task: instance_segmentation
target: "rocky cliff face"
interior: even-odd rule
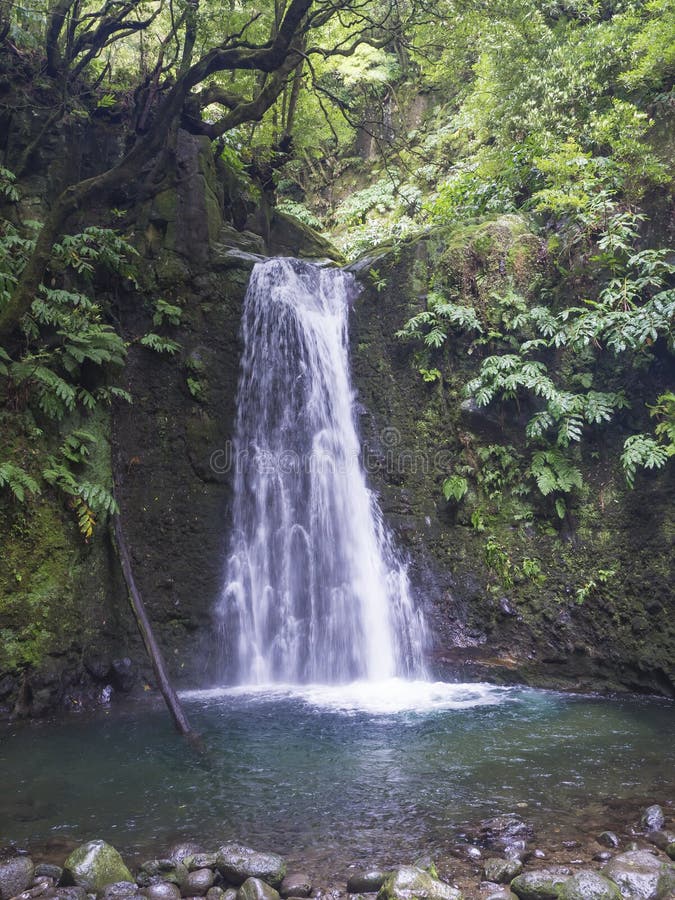
[[[444,501],[440,486],[458,458],[469,460],[507,436],[517,452],[519,438],[510,411],[501,417],[461,407],[461,387],[467,373],[466,346],[459,338],[445,352],[441,382],[426,384],[420,377],[413,350],[392,336],[420,307],[432,272],[441,265],[467,278],[471,267],[527,282],[546,256],[525,223],[511,218],[473,231],[437,232],[362,264],[359,274],[366,286],[352,314],[353,361],[366,463],[398,540],[410,555],[412,576],[433,628],[435,671],[445,677],[490,677],[563,687],[638,689],[672,694],[672,586],[668,564],[673,530],[673,484],[664,477],[642,477],[638,491],[627,493],[620,474],[605,462],[616,433],[602,437],[584,462],[589,487],[563,525],[555,528],[545,507],[523,520],[508,488],[482,528],[475,518],[478,497],[459,505]],[[243,195],[235,174],[213,159],[208,141],[178,132],[142,186],[132,186],[119,203],[141,253],[139,285],[101,285],[130,348],[121,382],[134,400],[88,422],[98,437],[95,464],[100,477],[109,480],[114,467],[125,530],[138,583],[177,684],[203,686],[218,676],[218,637],[211,612],[221,584],[231,484],[231,445],[240,350],[239,321],[248,274],[258,254],[331,257],[331,247],[292,219],[262,209]],[[3,549],[0,573],[0,703],[6,713],[38,714],[56,706],[75,706],[151,682],[148,666],[130,614],[109,531],[104,523],[86,545],[59,497],[46,495],[23,508],[0,499],[0,531]],[[106,145],[104,122],[88,138],[55,138],[57,147],[41,147],[23,184],[28,204],[39,211],[54,166],[51,155],[79,149],[81,168]],[[159,297],[181,308],[180,325],[163,325],[165,335],[181,344],[175,356],[159,355],[140,344],[140,337],[153,329],[154,305]],[[4,410],[2,450],[26,455],[58,441],[58,434],[31,435],[10,411]],[[376,291],[367,272],[375,265],[381,278]],[[614,573],[605,584],[597,579],[600,570]]]
[[[545,247],[522,219],[507,216],[488,224],[438,231],[357,264],[365,287],[352,316],[353,367],[359,395],[366,459],[383,498],[383,508],[410,556],[412,575],[433,627],[435,669],[443,677],[496,679],[583,690],[643,690],[674,696],[672,562],[675,487],[671,472],[643,474],[631,492],[617,463],[628,420],[594,434],[578,459],[586,486],[572,502],[563,521],[558,518],[548,499],[525,494],[515,464],[525,451],[523,434],[527,411],[515,406],[479,409],[463,398],[463,386],[476,370],[468,339],[455,335],[435,360],[441,376],[429,384],[422,379],[417,348],[392,338],[411,316],[422,310],[432,276],[442,275],[476,301],[476,282],[485,292],[511,283],[527,297],[536,275],[548,266]],[[468,494],[458,502],[442,498],[442,482],[461,467],[471,472]],[[646,375],[652,388],[663,390],[669,378],[665,362]],[[597,377],[612,378],[611,366]],[[498,445],[510,447],[505,456]]]

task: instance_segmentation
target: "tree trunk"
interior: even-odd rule
[[[121,517],[118,512],[114,517],[114,530],[121,566],[128,589],[132,609],[141,635],[152,664],[158,685],[178,732],[184,735],[193,735],[190,724],[167,674],[164,660],[147,615],[143,601],[134,579],[130,556],[121,524]]]

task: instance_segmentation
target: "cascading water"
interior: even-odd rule
[[[237,402],[233,528],[224,589],[218,608],[225,648],[226,677],[239,683],[302,682],[344,682],[356,679],[380,680],[396,676],[423,677],[424,621],[411,599],[405,565],[397,557],[376,500],[366,486],[354,416],[348,360],[348,307],[357,290],[353,277],[339,270],[321,268],[293,259],[274,259],[255,265],[246,294],[242,328],[244,348]]]

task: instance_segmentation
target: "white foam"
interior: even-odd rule
[[[360,681],[339,685],[294,685],[284,684],[250,685],[181,692],[181,697],[188,701],[215,701],[228,698],[247,698],[254,702],[288,699],[299,700],[314,708],[342,713],[366,712],[377,715],[389,715],[401,713],[427,713],[441,710],[464,709],[482,706],[494,706],[515,699],[514,689],[483,683],[452,683],[408,680],[393,678],[381,681]]]

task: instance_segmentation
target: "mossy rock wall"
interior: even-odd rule
[[[510,216],[485,224],[433,231],[422,238],[380,252],[353,267],[364,286],[351,318],[352,365],[360,403],[364,456],[387,517],[411,563],[411,579],[425,606],[433,638],[433,665],[438,676],[523,681],[550,687],[652,691],[672,696],[675,692],[672,649],[674,645],[672,556],[675,531],[675,488],[671,470],[640,474],[631,492],[617,461],[634,412],[589,436],[577,458],[586,485],[560,521],[549,498],[522,495],[510,468],[488,448],[507,443],[514,458],[525,459],[524,432],[527,411],[516,406],[480,409],[466,403],[462,387],[477,371],[476,349],[459,333],[431,358],[441,377],[425,383],[419,369],[430,365],[414,343],[393,339],[409,318],[424,309],[429,285],[440,276],[469,304],[480,305],[489,291],[510,286],[533,299],[549,264],[545,246],[525,220]],[[480,473],[460,502],[444,500],[441,484],[460,467]],[[653,371],[634,375],[647,397],[666,387],[668,371],[658,363]]]

